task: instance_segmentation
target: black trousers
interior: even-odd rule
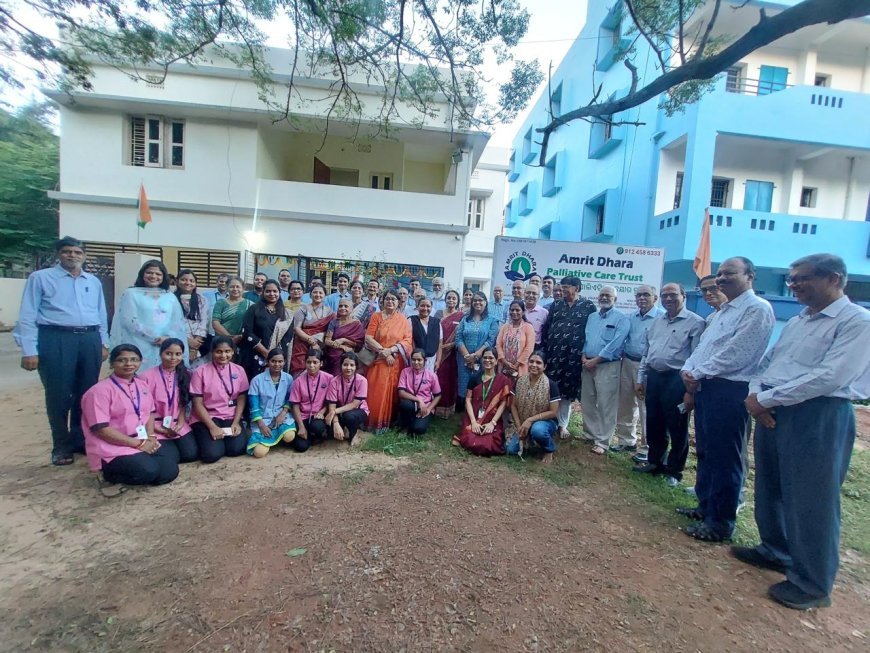
[[[112,483],[120,483],[128,485],[161,485],[173,481],[177,476],[179,471],[173,447],[167,448],[161,444],[160,448],[153,454],[142,452],[118,457],[109,462],[103,462],[102,467],[103,476],[106,481]]]
[[[176,439],[172,439],[160,440],[161,449],[165,448],[175,456],[177,463],[185,463],[197,461],[199,457],[199,451],[195,436],[192,431],[185,435]]]
[[[198,422],[192,425],[192,431],[198,450],[200,461],[207,464],[216,462],[225,456],[232,457],[244,455],[246,451],[247,437],[244,431],[237,436],[229,436],[216,440],[212,438],[208,428],[204,423]],[[231,419],[214,418],[213,420],[216,425],[222,428],[230,427],[232,423]]]
[[[423,418],[417,418],[417,402],[407,399],[400,399],[398,409],[398,418],[399,428],[405,430],[409,435],[416,436],[424,435],[428,429],[431,419],[431,414]]]
[[[290,442],[290,446],[298,452],[306,452],[311,446],[322,443],[330,435],[326,424],[323,419],[316,419],[310,417],[302,421],[307,432],[307,438],[301,438],[298,433],[294,439]]]
[[[101,364],[102,344],[98,330],[73,332],[42,326],[38,330],[37,342],[39,358],[38,372],[45,391],[46,410],[53,442],[52,455],[71,455],[75,452],[84,452],[84,438],[81,426],[81,396],[98,381]]]
[[[367,414],[362,410],[357,408],[340,414],[338,415],[339,425],[348,429],[349,439],[352,440],[361,426],[367,421]]]
[[[645,400],[646,412],[646,437],[649,449],[648,462],[658,467],[658,471],[681,480],[689,451],[688,438],[688,414],[681,414],[677,407],[683,400],[685,388],[679,372],[675,370],[663,372],[647,369],[647,376]]]

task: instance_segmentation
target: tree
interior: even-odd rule
[[[754,51],[804,27],[824,23],[830,24],[870,15],[870,0],[805,0],[770,17],[763,6],[758,11],[758,23],[744,34],[730,37],[714,37],[716,22],[724,9],[721,0],[622,0],[633,28],[627,31],[635,39],[623,55],[623,64],[631,73],[631,84],[627,93],[621,97],[600,102],[601,86],[597,88],[586,105],[551,116],[550,123],[536,131],[542,134],[539,165],[545,166],[549,136],[561,126],[577,120],[601,120],[612,121],[611,116],[640,105],[663,94],[662,107],[670,114],[695,101],[712,88],[715,77]],[[660,74],[640,88],[637,68],[632,61],[640,38],[648,45],[657,58]],[[687,26],[696,12],[709,6],[709,12],[689,30]],[[751,0],[744,0],[735,10],[744,10]]]
[[[260,89],[261,98],[277,113],[277,119],[290,118],[295,79],[305,75],[336,79],[329,89],[332,102],[327,116],[360,120],[362,107],[353,84],[360,80],[382,87],[384,100],[377,115],[363,117],[385,126],[400,116],[403,103],[425,116],[433,115],[436,101],[449,100],[452,124],[477,127],[511,119],[525,106],[543,78],[537,62],[515,61],[512,50],[528,29],[529,13],[515,0],[36,0],[29,5],[39,16],[58,24],[60,37],[53,38],[14,14],[8,5],[17,0],[0,0],[0,52],[24,54],[39,79],[69,89],[90,89],[93,61],[112,65],[137,78],[147,68],[160,67],[165,72],[175,62],[195,63],[216,52],[249,71]],[[286,26],[286,36],[292,55],[285,64],[290,70],[290,81],[278,95],[263,51],[267,31],[275,32],[276,25]],[[497,88],[497,98],[487,92],[493,83],[483,73],[484,61],[494,57],[500,71],[508,71]],[[0,81],[13,85],[21,85],[20,69],[0,62]]]
[[[0,179],[0,256],[6,264],[15,263],[30,266],[42,255],[49,251],[57,237],[58,217],[56,203],[48,198],[47,191],[55,188],[59,179],[58,138],[47,125],[50,108],[44,104],[22,108],[16,115],[0,110],[0,170],[4,171]]]

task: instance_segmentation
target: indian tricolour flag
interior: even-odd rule
[[[152,221],[152,218],[144,185],[144,183],[141,183],[138,198],[138,219],[137,221],[138,227],[144,229],[146,225]]]

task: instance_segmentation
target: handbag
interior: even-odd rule
[[[376,353],[366,347],[364,347],[358,352],[357,356],[360,362],[367,367],[372,365],[375,361],[377,357]]]

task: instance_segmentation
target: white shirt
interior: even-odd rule
[[[643,352],[637,375],[637,383],[645,385],[647,369],[651,369],[660,372],[671,370],[679,371],[691,354],[695,350],[706,327],[704,319],[684,307],[672,320],[666,312],[653,319],[646,331],[642,332]]]
[[[762,359],[757,373],[750,383],[750,393],[757,393],[759,403],[766,408],[794,405],[817,397],[832,397],[852,400],[869,398],[870,394],[870,312],[852,302],[845,295],[814,315],[806,308],[788,322],[778,341]],[[770,386],[770,389],[762,391],[762,386]]]
[[[716,377],[739,382],[748,382],[754,375],[767,346],[775,323],[775,316],[769,303],[756,295],[751,288],[734,299],[721,305],[717,316],[703,333],[699,344],[681,370],[687,371],[697,380]]]

